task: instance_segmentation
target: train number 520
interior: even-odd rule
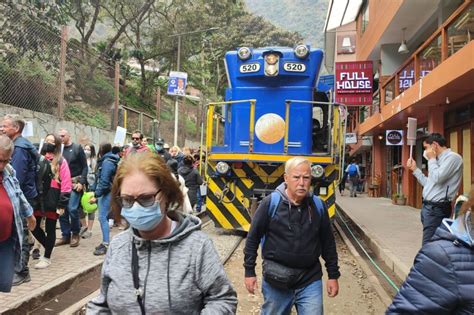
[[[293,63],[287,62],[289,63],[284,63],[284,70],[288,72],[303,72],[307,69],[306,68],[305,64],[301,63]]]

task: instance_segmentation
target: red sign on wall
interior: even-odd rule
[[[372,105],[373,73],[373,65],[372,61],[361,61],[359,62],[336,62],[335,67],[335,78],[336,82],[335,86],[336,96],[336,102],[338,102],[349,106],[352,105]]]

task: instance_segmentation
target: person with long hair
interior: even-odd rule
[[[86,190],[89,191],[94,184],[96,179],[95,174],[97,162],[96,155],[95,146],[92,144],[86,144],[84,147],[84,152],[86,156],[88,169]],[[92,230],[95,218],[95,212],[90,213],[86,214],[80,206],[80,217],[81,225],[80,236],[84,239],[92,237]]]
[[[201,220],[194,216],[175,211],[181,207],[183,196],[174,177],[160,157],[151,153],[138,153],[129,156],[119,165],[112,189],[112,208],[117,218],[121,216],[127,220],[131,227],[113,238],[103,264],[100,295],[87,304],[87,314],[123,313],[137,314],[235,314],[237,306],[236,293],[226,275],[223,266],[210,238],[201,230]]]
[[[92,189],[94,192],[95,197],[90,201],[95,202],[97,198],[98,206],[99,218],[102,234],[102,243],[95,248],[94,255],[104,255],[107,251],[110,240],[110,229],[107,217],[110,211],[111,196],[110,194],[114,178],[120,158],[117,154],[112,153],[112,145],[109,143],[101,143],[99,149],[99,158],[97,163],[96,182]]]
[[[474,202],[474,188],[470,194],[470,198],[462,205],[458,215],[455,219],[443,219],[430,241],[425,243],[417,255],[413,266],[400,290],[385,314],[474,314],[474,216],[473,212]]]
[[[46,269],[51,263],[51,255],[55,244],[56,236],[56,223],[60,215],[64,215],[64,211],[68,204],[72,187],[71,175],[67,161],[62,157],[61,148],[61,140],[58,135],[52,134],[48,134],[45,138],[44,143],[40,151],[46,160],[50,162],[51,173],[44,176],[52,175],[50,179],[43,178],[43,193],[41,197],[41,204],[40,209],[34,209],[34,215],[39,223],[43,217],[45,220],[45,230],[41,229],[41,224],[37,224],[35,229],[32,232],[34,236],[44,248],[44,254],[39,261],[34,267],[37,269]]]

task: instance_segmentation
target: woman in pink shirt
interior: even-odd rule
[[[45,139],[41,152],[40,165],[45,167],[42,178],[42,184],[41,205],[40,209],[35,209],[34,214],[38,223],[43,217],[45,220],[45,231],[41,228],[41,224],[37,224],[33,234],[44,248],[44,255],[34,267],[38,269],[43,269],[48,267],[51,263],[51,254],[55,244],[56,236],[56,224],[57,220],[67,206],[72,188],[72,184],[70,172],[67,162],[61,155],[61,139],[56,135],[52,134],[48,134]]]

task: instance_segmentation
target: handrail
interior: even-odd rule
[[[206,105],[208,109],[207,118],[206,135],[206,149],[209,154],[212,144],[213,121],[215,105],[216,106],[231,105],[235,104],[244,103],[250,103],[251,111],[251,115],[250,120],[254,122],[255,116],[255,107],[256,99],[249,99],[247,100],[226,101],[218,102],[211,102]],[[251,123],[249,127],[249,152],[253,152],[254,127],[254,123]]]
[[[418,55],[430,45],[434,39],[441,35],[442,40],[441,47],[442,52],[441,57],[441,61],[444,61],[447,57],[446,51],[444,52],[446,45],[445,41],[447,40],[446,29],[461,15],[466,11],[473,2],[473,0],[465,0],[465,2],[459,6],[443,24],[423,42],[409,58],[381,85],[381,89],[384,91],[389,83],[393,80],[395,80],[395,89],[394,98],[399,95],[399,82],[397,82],[396,78],[403,69],[412,62],[414,62],[415,76],[415,82],[419,81],[419,66]],[[384,93],[381,93],[381,104],[386,105],[385,101],[385,97]]]
[[[288,139],[289,119],[289,105],[292,103],[312,104],[331,105],[337,106],[341,104],[336,103],[317,101],[295,100],[285,100],[286,105],[285,126],[284,153],[287,154],[288,150]],[[328,144],[332,143],[332,137],[331,133],[333,126],[333,106],[328,106],[329,110],[328,115],[329,119],[328,132]],[[334,158],[334,148],[331,144],[330,153],[331,157]]]

